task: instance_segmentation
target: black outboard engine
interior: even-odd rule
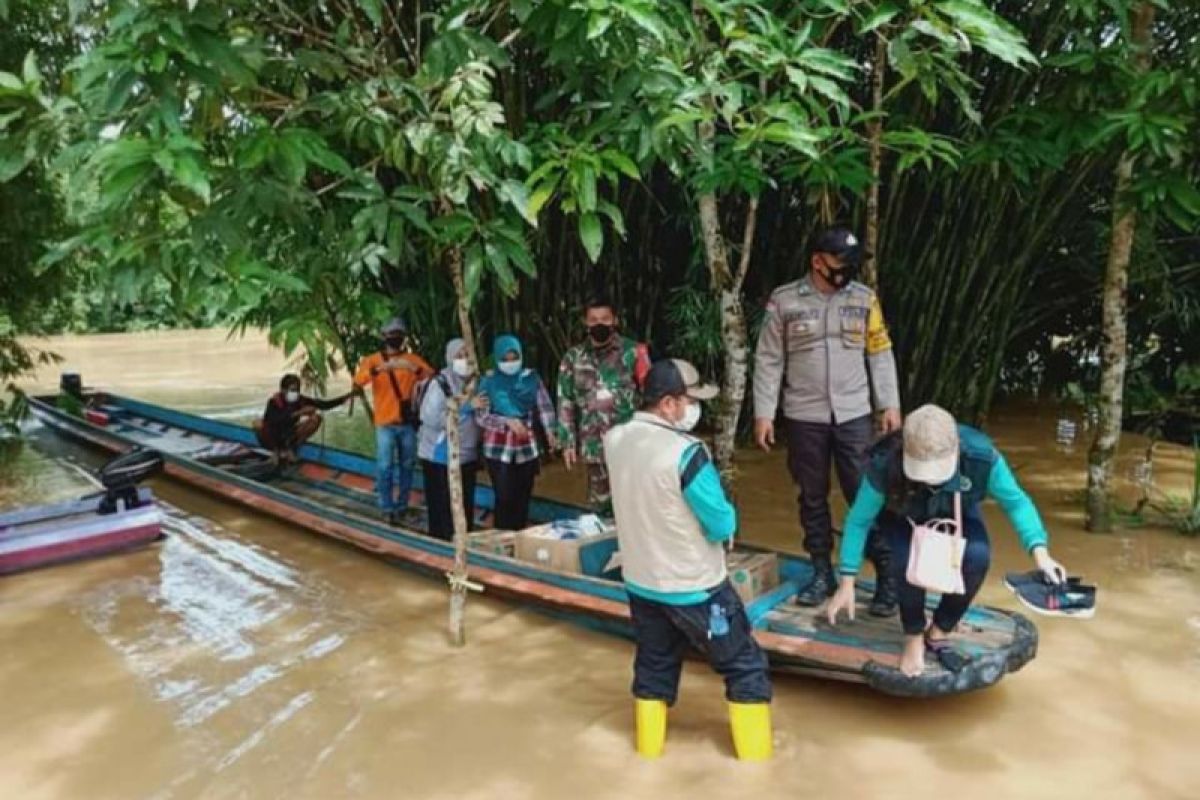
[[[78,399],[83,399],[83,389],[82,380],[80,374],[76,372],[63,372],[60,376],[60,391],[65,394],[70,395]]]
[[[137,507],[143,504],[143,498],[139,495],[138,483],[161,471],[164,463],[162,454],[155,450],[143,449],[136,449],[108,461],[99,471],[99,477],[106,491],[99,507],[99,512],[103,514],[116,513],[121,502],[126,509]]]

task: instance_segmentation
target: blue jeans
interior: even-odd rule
[[[715,671],[725,679],[727,700],[740,703],[770,702],[772,694],[767,658],[754,639],[751,626],[739,596],[726,580],[703,602],[692,605],[672,605],[656,602],[629,593],[630,610],[635,634],[636,646],[632,692],[636,698],[662,700],[672,706],[676,699],[683,661],[689,645],[704,654]],[[709,635],[712,605],[723,606],[729,629],[720,635]]]
[[[410,425],[382,425],[376,427],[377,463],[377,489],[380,509],[387,512],[407,510],[417,456],[417,431]],[[398,489],[398,502],[393,492],[394,488]]]
[[[948,633],[953,631],[966,613],[984,581],[990,565],[990,544],[987,531],[977,509],[964,509],[963,524],[966,543],[962,565],[965,593],[960,595],[944,594],[933,614],[932,621],[941,631]],[[926,628],[926,590],[908,583],[906,575],[912,540],[911,524],[906,520],[887,511],[879,516],[880,533],[888,538],[893,558],[893,568],[897,583],[900,614],[904,633],[911,636],[921,634]]]

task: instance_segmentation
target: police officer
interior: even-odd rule
[[[835,227],[820,234],[810,250],[808,274],[772,292],[757,347],[754,389],[756,442],[766,451],[775,441],[774,422],[782,393],[789,471],[799,490],[800,521],[804,531],[804,546],[813,561],[813,580],[797,594],[798,605],[818,606],[837,589],[832,564],[833,541],[829,503],[831,456],[846,503],[853,503],[868,449],[874,437],[871,400],[872,388],[881,413],[884,434],[898,429],[901,421],[897,374],[891,343],[876,294],[868,287],[854,280],[862,249],[851,231]],[[868,611],[873,615],[887,617],[896,613],[895,583],[889,571],[890,557],[883,539],[874,531],[866,547],[876,569],[876,590]]]

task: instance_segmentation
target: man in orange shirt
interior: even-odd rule
[[[381,351],[368,356],[361,361],[353,379],[357,387],[372,386],[377,452],[377,489],[381,511],[388,523],[397,524],[407,510],[417,454],[417,418],[409,408],[417,383],[435,374],[430,364],[410,350],[406,326],[401,318],[395,317],[381,329],[383,340]]]

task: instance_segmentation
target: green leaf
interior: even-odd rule
[[[577,196],[580,210],[586,212],[595,211],[597,199],[596,172],[591,166],[583,165],[577,172],[573,164],[572,172],[577,179]]]
[[[188,29],[188,39],[196,50],[203,56],[209,67],[230,76],[237,82],[244,85],[255,85],[256,77],[237,51],[220,35],[206,28],[194,26]]]
[[[432,236],[434,235],[434,229],[429,223],[425,210],[411,203],[400,201],[392,201],[392,207],[396,210],[412,225],[423,233]]]
[[[306,164],[304,156],[299,147],[290,139],[281,137],[276,142],[270,158],[272,166],[282,178],[294,185],[300,184],[306,173]]]
[[[38,67],[35,51],[31,49],[26,55],[23,64],[22,71],[22,75],[26,84],[39,84],[43,82],[43,77]]]
[[[522,182],[514,180],[506,180],[500,185],[498,193],[501,198],[514,207],[530,226],[537,228],[537,213],[531,210],[531,202],[527,188]]]
[[[0,89],[6,89],[18,92],[22,92],[25,88],[23,83],[19,77],[8,72],[0,71]]]
[[[539,186],[531,195],[529,201],[529,213],[536,217],[555,192],[557,181],[547,181]]]
[[[788,146],[814,159],[819,159],[819,154],[815,146],[821,137],[812,130],[795,127],[791,125],[780,123],[773,123],[762,128],[762,138],[767,141]]]
[[[823,77],[814,75],[809,77],[809,81],[814,90],[839,106],[844,112],[848,112],[851,103],[850,99],[846,92],[835,82]]]
[[[590,40],[601,36],[608,30],[612,23],[612,17],[605,15],[594,14],[589,17],[587,31],[587,39]]]
[[[371,21],[376,29],[382,28],[383,14],[381,0],[358,0],[358,4]]]
[[[112,208],[123,206],[135,191],[152,173],[154,166],[153,161],[142,161],[125,166],[103,180],[101,190],[101,202],[105,207]]]
[[[581,241],[591,262],[596,263],[602,251],[604,239],[602,225],[596,214],[588,212],[580,215],[578,224],[578,228]]]
[[[536,277],[536,266],[527,249],[523,246],[519,246],[507,240],[501,240],[496,244],[507,256],[510,261],[523,273],[529,277]]]
[[[900,7],[894,3],[890,2],[884,2],[878,7],[861,22],[858,28],[859,35],[868,33],[886,24],[902,12]]]
[[[111,84],[103,105],[104,113],[109,116],[119,113],[124,107],[138,77],[131,67],[125,67],[117,75]]]
[[[33,160],[36,154],[36,150],[25,146],[21,139],[14,137],[0,137],[0,184],[8,181],[20,174]]]
[[[644,9],[634,5],[620,5],[621,10],[641,28],[652,35],[660,43],[665,42],[664,26],[660,18],[653,13],[654,4],[650,3],[648,8]]]
[[[620,172],[626,176],[634,180],[640,180],[640,172],[634,161],[627,155],[617,150],[608,149],[602,152],[602,157],[610,164]]]
[[[189,154],[177,154],[173,167],[172,176],[183,186],[206,202],[210,202],[211,194],[211,188],[205,171],[197,160]]]

